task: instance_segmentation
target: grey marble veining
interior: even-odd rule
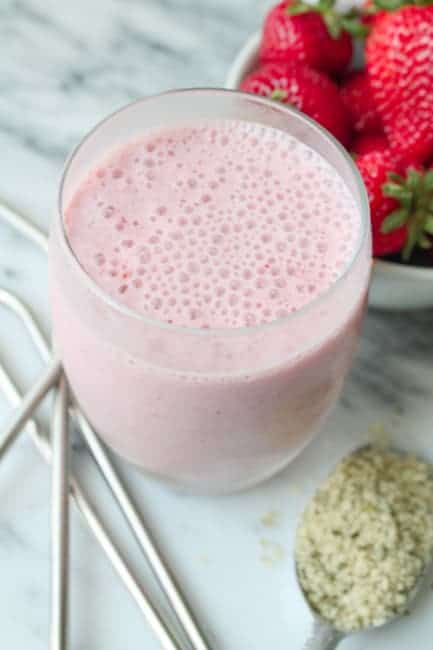
[[[433,310],[410,314],[369,312],[365,324],[359,351],[340,404],[321,435],[288,470],[271,482],[247,494],[225,499],[196,499],[172,493],[123,467],[126,477],[199,614],[217,641],[215,647],[230,650],[300,650],[310,624],[308,613],[296,591],[291,555],[296,517],[319,480],[342,454],[368,439],[369,429],[387,430],[396,444],[416,449],[433,460],[431,425],[433,410]],[[0,196],[18,206],[47,231],[54,208],[59,175],[65,156],[90,127],[112,110],[138,97],[175,87],[222,85],[229,65],[244,39],[257,28],[269,2],[260,0],[0,0]],[[46,649],[49,619],[49,475],[30,443],[23,437],[0,468],[0,618],[2,622],[0,647]],[[77,515],[73,515],[72,641],[74,650],[127,650],[137,648],[155,650],[158,646]],[[32,305],[40,321],[49,329],[46,260],[42,254],[10,229],[0,224],[0,285],[11,289]],[[413,645],[429,650],[433,597],[429,597],[408,621],[365,637],[355,637],[346,643],[343,650],[405,650]],[[24,388],[38,375],[41,365],[15,319],[0,308],[0,357],[14,370],[19,385]],[[138,574],[148,583],[145,566],[82,447],[74,463],[119,543],[126,549]],[[270,568],[260,560],[263,538],[281,546],[283,558]],[[281,512],[281,524],[274,529],[265,529],[259,518],[272,508]],[[6,411],[6,405],[0,397],[0,418]]]
[[[429,400],[433,395],[433,346],[431,336],[431,331],[433,320],[433,310],[426,310],[421,312],[411,313],[388,313],[370,312],[365,324],[358,364],[356,364],[351,375],[351,380],[358,389],[368,391],[372,398],[386,405],[394,405],[403,409],[406,400],[415,396]],[[418,372],[420,368],[425,368],[427,372]]]
[[[93,0],[89,2],[61,3],[26,0],[6,1],[0,6],[0,35],[3,53],[0,63],[0,131],[19,144],[53,160],[62,159],[70,148],[94,123],[113,109],[141,96],[170,88],[200,85],[221,85],[228,66],[240,44],[258,23],[265,6],[264,2],[220,0],[216,2],[161,0]]]

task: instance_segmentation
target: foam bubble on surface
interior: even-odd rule
[[[258,125],[239,121],[222,121],[149,133],[119,149],[92,171],[78,189],[66,211],[65,222],[70,243],[81,264],[103,290],[135,311],[171,324],[196,327],[242,327],[275,320],[299,309],[329,288],[349,264],[359,235],[360,217],[351,195],[340,177],[322,157],[286,133]]]

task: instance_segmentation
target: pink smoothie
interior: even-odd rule
[[[63,213],[67,240],[85,275],[99,288],[91,298],[89,286],[76,288],[55,249],[52,256],[52,287],[55,335],[75,395],[102,437],[123,456],[151,473],[204,489],[234,489],[258,481],[288,462],[310,439],[338,395],[352,355],[365,296],[369,266],[368,254],[363,257],[350,277],[347,273],[361,236],[361,213],[344,181],[323,157],[285,132],[247,122],[226,120],[150,131],[116,149],[99,162],[77,186]],[[339,292],[328,291],[337,282]]]
[[[77,191],[67,210],[65,219],[69,241],[82,266],[104,291],[131,309],[166,323],[191,327],[237,327],[274,321],[297,310],[328,289],[350,262],[359,236],[360,218],[351,195],[333,168],[309,148],[282,132],[241,122],[224,121],[207,126],[186,127],[150,134],[119,149],[93,171]]]

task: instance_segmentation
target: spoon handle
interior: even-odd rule
[[[312,633],[310,637],[307,641],[303,649],[304,650],[335,650],[339,644],[343,637],[343,634],[326,624],[319,621],[315,621]]]

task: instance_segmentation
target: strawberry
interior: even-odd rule
[[[356,163],[366,186],[369,198],[373,239],[373,255],[381,256],[401,251],[403,260],[408,262],[415,246],[425,249],[432,249],[433,221],[433,169],[426,172],[420,167],[411,166],[406,167],[397,161],[390,149],[374,151],[361,155],[356,159]]]
[[[301,63],[292,62],[287,64],[273,63],[264,65],[244,79],[240,88],[245,91],[278,100],[291,105],[313,118],[328,130],[345,145],[349,143],[350,135],[349,121],[336,84],[325,75]]]
[[[361,155],[369,153],[376,151],[383,151],[389,148],[389,144],[386,138],[383,134],[366,134],[364,135],[360,135],[356,138],[352,144],[351,149],[352,152],[357,155]]]
[[[433,5],[417,6],[413,5],[403,7],[381,17],[380,21],[376,22],[366,44],[366,63],[373,96],[392,150],[400,155],[410,159],[427,160],[433,155]]]
[[[384,235],[381,230],[382,224],[386,217],[398,208],[399,204],[395,198],[384,195],[382,189],[388,178],[388,173],[396,170],[396,164],[390,151],[374,151],[359,156],[356,160],[356,164],[360,172],[367,190],[369,200],[373,243],[373,255],[380,256],[400,251],[405,244],[407,233],[404,226]]]
[[[371,89],[369,77],[365,71],[359,71],[352,74],[343,84],[341,90],[341,96],[350,117],[352,126],[355,130],[361,133],[375,133],[383,130],[381,120],[376,108]]]
[[[433,170],[424,171],[411,166],[407,171],[405,176],[393,173],[389,174],[389,182],[384,185],[383,190],[384,195],[392,199],[396,199],[399,204],[399,208],[395,210],[382,222],[381,231],[384,236],[393,235],[403,228],[407,230],[407,237],[402,252],[402,259],[407,262],[410,258],[415,246],[425,250],[433,249]]]
[[[357,24],[353,13],[342,15],[336,12],[334,8],[334,0],[321,0],[315,5],[305,3],[301,0],[284,0],[273,7],[267,15],[264,23],[260,51],[260,59],[262,63],[299,61],[306,63],[316,69],[332,73],[340,73],[347,67],[352,58],[353,48],[351,37],[348,30],[355,32],[363,27]]]

